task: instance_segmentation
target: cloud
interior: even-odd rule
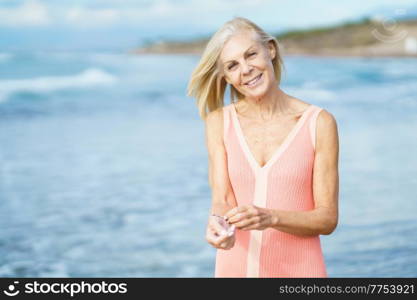
[[[400,8],[416,2],[412,0],[371,0],[367,1],[357,0],[336,3],[331,0],[304,0],[301,8],[298,3],[291,0],[274,1],[270,0],[231,0],[227,1],[219,0],[204,1],[198,0],[83,0],[62,1],[50,0],[9,0],[9,5],[0,4],[0,26],[22,26],[43,25],[58,26],[63,25],[74,27],[94,28],[116,26],[140,26],[150,27],[151,23],[158,27],[169,27],[178,25],[182,28],[193,27],[213,29],[234,15],[239,15],[255,19],[258,23],[294,27],[317,25],[350,19],[367,13],[382,5],[394,5]],[[312,15],[311,11],[316,11]]]
[[[121,18],[121,14],[119,10],[113,9],[90,9],[82,7],[76,7],[70,9],[67,14],[66,17],[67,22],[78,26],[89,27],[93,27],[107,25],[112,25],[118,22]]]
[[[46,6],[38,1],[34,0],[27,0],[19,6],[12,8],[0,8],[0,25],[13,27],[18,26],[42,26],[50,24],[51,20]]]
[[[154,1],[130,3],[130,5],[117,5],[120,0],[106,0],[107,8],[101,7],[96,3],[90,7],[78,5],[66,12],[65,20],[69,25],[91,27],[97,27],[117,24],[139,26],[151,22],[151,23],[168,24],[173,22],[176,24],[181,23],[186,24],[198,22],[208,22],[204,19],[210,19],[215,23],[219,13],[227,17],[232,11],[237,13],[250,10],[266,4],[271,3],[271,0],[249,0],[231,1],[213,0],[209,1],[193,0],[181,1],[159,0]],[[109,5],[110,1],[114,5]],[[213,18],[213,14],[217,16]]]

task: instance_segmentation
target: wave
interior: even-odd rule
[[[90,68],[78,74],[69,76],[59,76],[43,77],[27,79],[0,80],[0,102],[6,101],[8,97],[14,93],[19,92],[47,93],[65,89],[76,88],[86,88],[108,84],[116,82],[117,78],[111,74],[96,68]]]

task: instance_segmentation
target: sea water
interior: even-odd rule
[[[120,53],[21,52],[0,53],[0,276],[37,277],[213,277],[216,250],[205,241],[205,231],[210,208],[211,194],[208,182],[208,160],[204,136],[204,123],[199,119],[195,100],[186,96],[187,81],[199,57],[191,55],[132,55]],[[340,145],[340,160],[339,225],[331,235],[321,237],[329,277],[417,277],[417,217],[417,176],[417,60],[402,58],[335,58],[286,56],[282,87],[284,91],[305,101],[323,107],[337,119]]]

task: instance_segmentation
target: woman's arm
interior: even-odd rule
[[[221,108],[209,113],[205,120],[206,145],[208,150],[209,170],[209,182],[212,193],[212,202],[211,213],[223,216],[228,211],[237,205],[231,184],[230,183],[227,165],[227,159],[226,152],[223,140],[223,109]]]
[[[314,209],[310,211],[294,211],[272,210],[272,217],[273,223],[272,228],[289,233],[303,235],[316,235],[320,234],[327,235],[334,231],[338,222],[338,197],[339,189],[338,160],[339,146],[337,124],[333,115],[323,109],[319,114],[317,121],[317,134],[313,178],[313,193],[315,205]]]
[[[324,110],[319,115],[317,121],[317,132],[315,156],[313,176],[313,192],[315,208],[309,211],[287,211],[264,208],[251,205],[246,205],[234,208],[226,214],[230,223],[235,225],[237,229],[246,230],[262,230],[270,228],[296,235],[309,236],[322,234],[327,235],[333,232],[337,225],[338,221],[338,188],[339,184],[338,171],[338,136],[336,120],[331,114]]]

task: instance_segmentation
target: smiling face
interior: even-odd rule
[[[254,97],[260,97],[266,94],[269,90],[277,85],[277,81],[275,77],[272,61],[276,54],[273,44],[271,42],[266,48],[256,37],[256,33],[252,31],[243,31],[231,37],[225,44],[220,55],[220,63],[221,71],[226,81],[242,94],[249,98]]]

